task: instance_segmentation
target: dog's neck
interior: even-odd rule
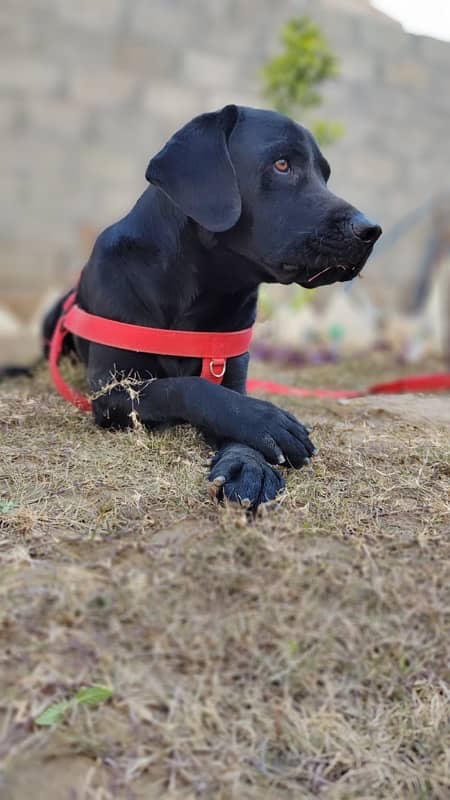
[[[150,187],[140,198],[130,213],[119,223],[120,235],[127,244],[127,273],[140,309],[147,308],[152,319],[158,318],[158,326],[190,330],[232,331],[250,327],[255,320],[259,281],[255,276],[254,265],[225,246],[221,237],[207,231],[185,216],[161,190]],[[147,270],[152,270],[153,276],[149,282]],[[137,255],[133,260],[133,250]]]
[[[236,330],[248,327],[255,322],[258,291],[258,283],[246,278],[248,274],[248,266],[243,258],[221,246],[216,238],[188,222],[185,226],[180,238],[181,247],[174,262],[168,266],[168,275],[181,290],[178,296],[177,309],[171,323],[175,327],[221,331]]]
[[[134,235],[142,247],[150,253],[158,253],[159,278],[157,283],[160,307],[167,326],[188,330],[232,331],[248,327],[255,321],[259,281],[255,278],[251,265],[246,259],[223,246],[219,237],[205,230],[189,219],[160,191],[151,187],[139,200],[132,213]],[[152,293],[156,289],[153,282]]]

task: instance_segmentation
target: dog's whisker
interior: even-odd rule
[[[333,267],[329,266],[328,267],[316,273],[307,280],[307,283],[309,283],[323,274],[329,271]]]

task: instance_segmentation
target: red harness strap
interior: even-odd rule
[[[83,410],[91,410],[91,401],[71,388],[62,378],[59,368],[59,361],[62,353],[65,336],[70,333],[92,342],[99,344],[132,351],[171,356],[202,358],[202,370],[200,376],[216,384],[222,383],[226,368],[226,359],[248,352],[253,328],[238,331],[217,333],[173,330],[147,327],[121,322],[90,314],[76,305],[76,290],[67,297],[63,307],[63,312],[57,324],[50,344],[49,365],[54,384],[60,394],[70,402]]]

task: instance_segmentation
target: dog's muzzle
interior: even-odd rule
[[[327,232],[322,235],[315,234],[307,238],[303,249],[306,257],[302,266],[285,263],[282,268],[284,276],[306,288],[311,288],[335,282],[343,282],[351,280],[357,276],[364,266],[373,249],[375,243],[381,235],[382,231],[380,226],[372,222],[359,212],[340,224],[336,224]]]

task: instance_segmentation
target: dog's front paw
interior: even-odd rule
[[[299,468],[308,463],[315,452],[315,448],[309,437],[309,430],[291,413],[278,407],[270,402],[251,397],[243,396],[240,400],[239,414],[234,416],[233,422],[238,421],[238,433],[231,438],[236,441],[242,442],[260,452],[269,463],[276,464],[285,464],[290,467]]]
[[[250,509],[254,510],[261,504],[273,500],[285,486],[285,481],[278,471],[265,461],[264,457],[258,452],[247,446],[238,444],[229,444],[220,450],[213,460],[209,476],[210,486],[210,492],[215,499],[221,500],[225,499],[229,501],[239,503]]]

